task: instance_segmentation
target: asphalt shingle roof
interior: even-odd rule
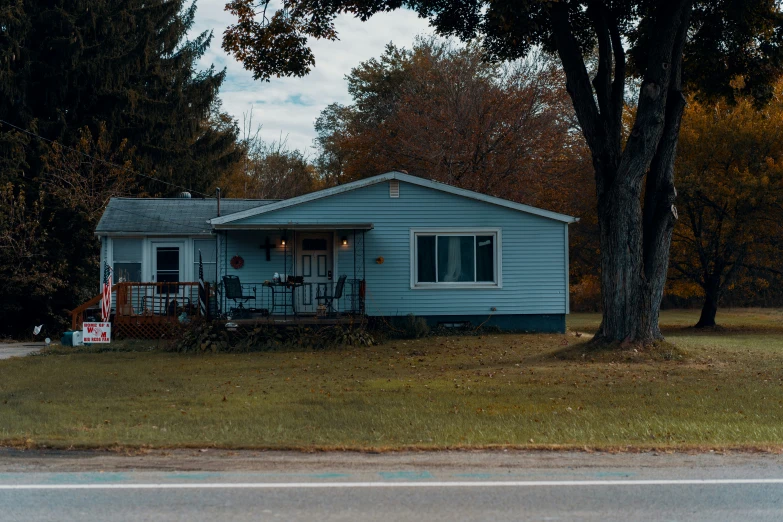
[[[206,221],[217,216],[217,201],[213,199],[198,199],[176,198],[167,199],[143,198],[111,198],[96,228],[96,234],[101,235],[124,234],[135,234],[152,235],[156,234],[175,235],[187,235],[211,232],[211,227]],[[276,200],[230,199],[224,197],[221,201],[221,215],[227,215],[272,203]]]

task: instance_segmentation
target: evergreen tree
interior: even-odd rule
[[[143,173],[123,193],[172,195],[187,188],[197,193],[209,191],[224,170],[240,160],[242,151],[237,142],[238,128],[231,118],[220,112],[218,93],[226,71],[198,70],[198,62],[211,43],[212,33],[204,32],[188,40],[197,7],[183,0],[0,0],[0,118],[11,125],[0,124],[0,185],[4,191],[0,211],[14,210],[14,219],[0,220],[0,273],[21,279],[51,275],[42,281],[4,286],[0,294],[0,335],[27,331],[29,325],[65,319],[67,311],[98,291],[98,243],[93,234],[97,213],[74,205],[61,190],[52,190],[52,165],[68,162],[84,177],[94,176],[101,163],[88,160],[74,163],[67,151],[72,147]],[[13,248],[25,230],[31,254],[20,261]],[[14,126],[46,138],[42,140],[19,132]]]
[[[81,127],[88,126],[93,134],[97,134],[101,123],[105,124],[112,142],[119,143],[125,139],[136,149],[139,170],[156,173],[155,177],[198,191],[207,190],[219,174],[216,170],[227,161],[238,161],[240,153],[236,146],[236,129],[233,125],[214,126],[218,90],[225,77],[225,71],[197,71],[197,62],[209,46],[212,35],[206,32],[189,41],[185,38],[195,16],[195,3],[186,7],[185,0],[84,0],[75,2],[63,0],[3,0],[11,5],[0,9],[0,13],[9,13],[8,22],[0,27],[1,69],[0,82],[0,119],[68,145],[77,142]],[[165,184],[144,187],[153,192],[167,192]],[[34,177],[40,167],[39,160],[33,160],[29,173]],[[31,155],[41,157],[39,149]]]

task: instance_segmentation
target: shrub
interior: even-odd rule
[[[339,346],[371,346],[377,344],[373,336],[362,326],[347,325],[317,326],[283,326],[261,325],[228,329],[221,323],[206,323],[185,329],[180,337],[172,346],[172,350],[187,353],[214,352],[245,352],[266,351],[282,348],[307,349],[322,349]]]
[[[427,336],[430,332],[430,328],[427,322],[424,318],[415,316],[414,314],[409,314],[403,317],[397,317],[392,322],[392,336],[395,337],[409,339],[414,339]]]

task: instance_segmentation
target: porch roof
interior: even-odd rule
[[[373,223],[314,223],[290,222],[286,223],[243,224],[226,223],[213,225],[215,230],[275,230],[279,231],[286,230],[296,230],[301,231],[306,230],[310,231],[317,230],[371,230],[375,227]]]

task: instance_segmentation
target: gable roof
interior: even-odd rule
[[[213,230],[207,221],[217,216],[217,199],[165,198],[111,198],[96,228],[95,235],[187,235],[210,234]],[[221,203],[221,214],[233,214],[271,204],[277,200],[232,199],[222,198]]]
[[[222,216],[209,219],[213,226],[222,225],[253,216],[336,195],[390,180],[396,180],[496,205],[566,223],[574,223],[579,219],[561,214],[464,189],[459,188],[443,183],[395,171],[329,188],[289,199],[283,200],[230,214],[226,213]]]

